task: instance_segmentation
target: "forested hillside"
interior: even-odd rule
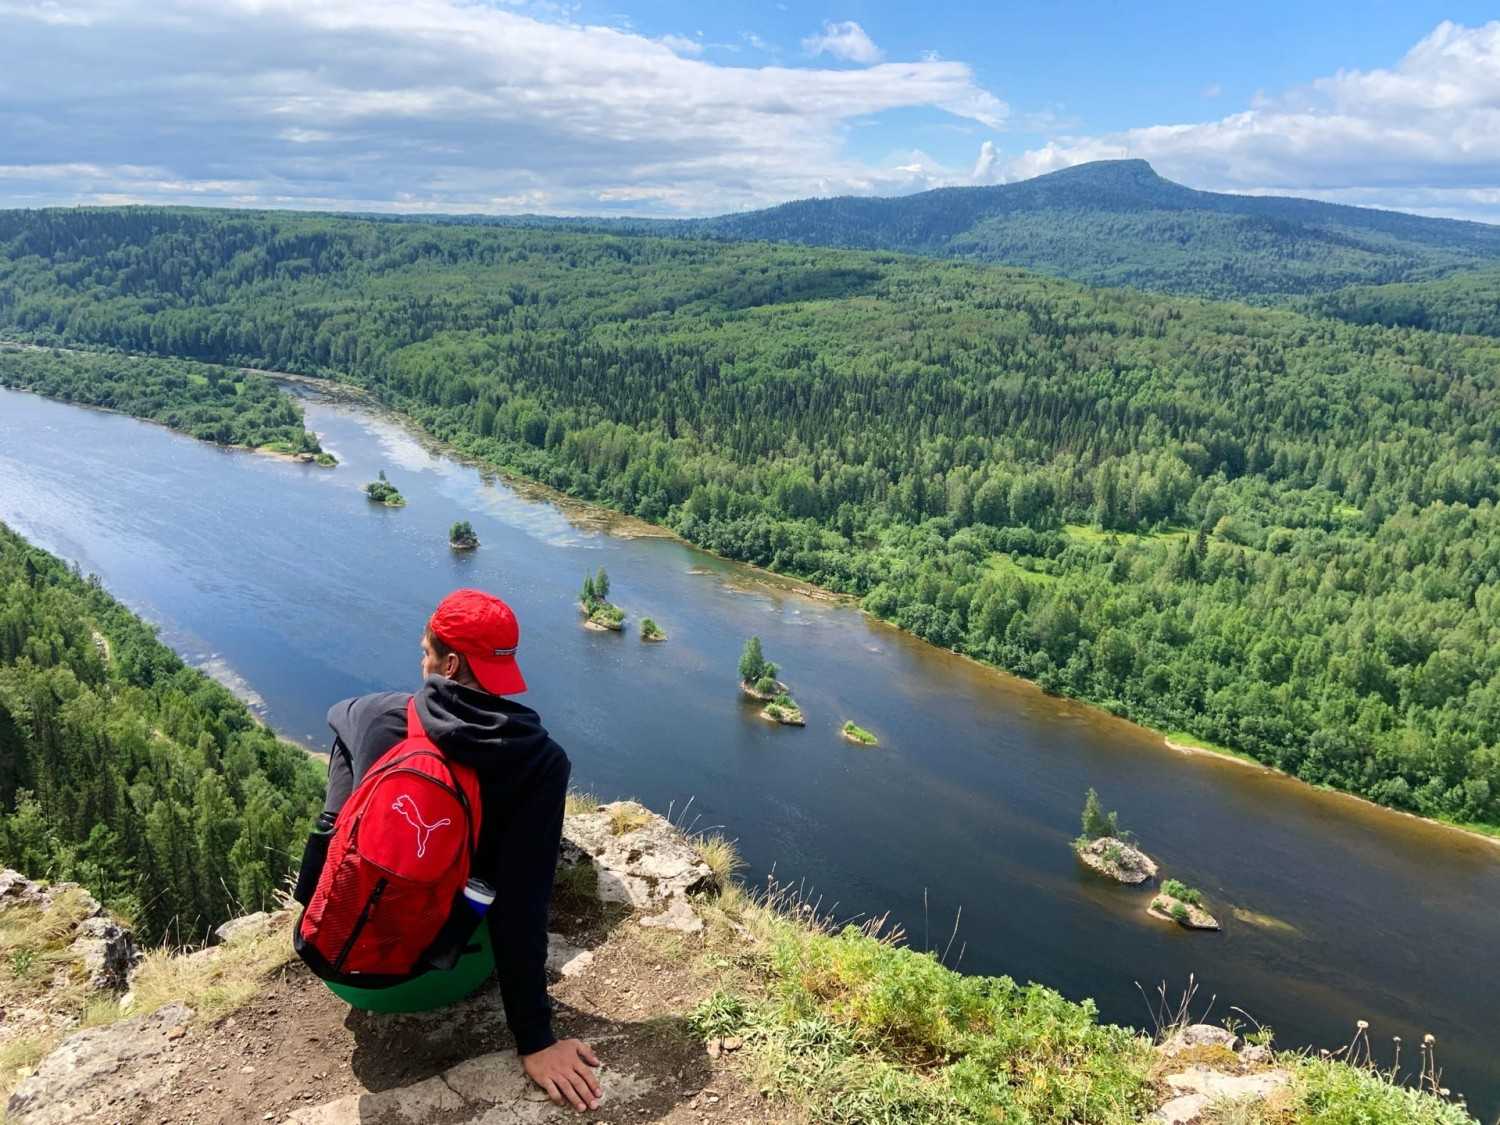
[[[235,913],[263,908],[300,853],[300,841],[322,800],[322,770],[303,751],[278,741],[227,690],[184,664],[137,618],[98,587],[0,524],[0,866],[13,866],[32,876],[80,881],[133,921],[145,939],[192,942]]]
[[[988,187],[940,189],[900,198],[844,197],[798,201],[761,211],[694,222],[691,231],[722,237],[914,252],[1022,266],[1096,285],[1119,285],[1220,298],[1252,298],[1323,292],[1345,285],[1419,279],[1500,262],[1500,227],[1282,197],[1233,195],[1193,190],[1159,177],[1145,160],[1117,160],[1085,164],[1017,183]]]
[[[300,406],[265,377],[181,360],[111,354],[89,354],[0,346],[0,385],[32,391],[66,401],[114,410],[162,423],[197,438],[219,444],[294,453],[322,453],[317,438],[305,429]]]
[[[1500,268],[1459,274],[1441,280],[1373,286],[1355,286],[1306,299],[1305,306],[1310,311],[1356,324],[1373,324],[1448,332],[1500,336]]]
[[[670,525],[696,543],[861,596],[868,608],[921,635],[1152,724],[1225,743],[1299,775],[1421,813],[1500,825],[1500,343],[1080,286],[1017,271],[850,251],[295,216],[134,209],[0,214],[0,331],[40,342],[64,341],[353,377],[464,449],[576,493]]]
[[[1345,286],[1434,278],[1500,264],[1500,227],[1282,197],[1223,194],[1191,189],[1159,177],[1145,160],[1093,162],[1016,183],[986,187],[944,188],[902,197],[841,197],[801,200],[758,211],[693,220],[454,216],[420,220],[604,233],[703,237],[904,252],[1020,266],[1094,285],[1129,286],[1155,291],[1276,303],[1298,294],[1324,294]]]

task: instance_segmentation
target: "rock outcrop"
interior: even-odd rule
[[[182,1056],[174,1048],[194,1014],[188,1006],[177,1002],[148,1015],[74,1033],[42,1060],[36,1071],[21,1083],[6,1105],[6,1120],[31,1125],[65,1125],[94,1117],[109,1117],[108,1107],[154,1089],[176,1075],[183,1066]]]
[[[624,905],[641,914],[639,924],[695,933],[702,925],[687,899],[714,888],[714,873],[684,837],[667,821],[634,802],[624,801],[601,806],[596,812],[571,816],[567,819],[560,862],[564,867],[588,862],[597,869],[597,894],[603,902]]]
[[[1243,1113],[1233,1120],[1260,1121],[1282,1120],[1283,1107],[1275,1104],[1286,1097],[1292,1083],[1291,1071],[1275,1065],[1274,1053],[1267,1047],[1245,1044],[1236,1033],[1214,1025],[1197,1024],[1183,1027],[1170,1034],[1156,1049],[1162,1060],[1160,1082],[1167,1097],[1149,1119],[1160,1125],[1203,1125],[1229,1119],[1219,1115],[1230,1104]]]
[[[1086,842],[1075,848],[1076,854],[1085,865],[1098,872],[1125,884],[1136,885],[1146,882],[1157,874],[1157,865],[1151,858],[1137,848],[1115,837],[1103,836]]]
[[[89,989],[120,991],[127,987],[129,975],[142,957],[131,931],[119,924],[91,894],[75,883],[42,884],[29,879],[14,870],[0,870],[0,912],[16,907],[30,907],[54,912],[73,926],[69,958],[81,964],[87,975]],[[70,900],[67,910],[52,910],[66,899]]]
[[[254,985],[276,995],[251,999],[232,1016],[210,1019],[195,1011],[196,997],[103,1026],[75,1031],[54,1048],[18,1086],[6,1106],[6,1120],[26,1125],[151,1120],[271,1120],[309,1125],[434,1122],[514,1125],[567,1119],[572,1112],[556,1108],[527,1079],[514,1052],[480,1044],[470,1056],[384,1086],[358,1063],[360,1052],[378,1050],[378,1038],[356,1042],[354,1065],[323,1063],[323,1072],[300,1075],[306,1088],[285,1105],[284,1082],[250,1089],[264,1071],[271,1076],[280,1038],[272,1029],[279,1005],[296,1007],[297,1042],[314,1062],[333,1032],[348,1035],[349,1009],[294,965],[278,992],[269,977]],[[566,818],[561,866],[591,865],[599,900],[629,910],[617,918],[692,933],[704,929],[690,899],[715,887],[714,875],[688,839],[663,818],[632,802],[621,802]],[[589,1036],[619,1062],[600,1071],[606,1118],[647,1112],[635,1106],[676,1092],[688,1073],[680,1061],[664,1074],[659,1043],[648,1024],[638,1032],[622,1021],[611,1034]],[[548,971],[558,988],[602,989],[607,996],[620,987],[618,958],[600,972],[597,930],[549,935]],[[290,932],[289,912],[251,914],[218,927],[214,946],[181,956],[194,966],[238,963],[236,950],[268,933]],[[478,1042],[500,1016],[497,997],[489,993],[442,1012],[387,1018],[407,1022],[406,1034],[442,1038],[457,1019]],[[0,911],[10,902],[44,907],[70,886],[50,887],[0,872]],[[109,941],[111,922],[101,911],[92,918],[108,925],[80,927],[80,941]],[[618,1044],[627,1034],[640,1036],[636,1063]],[[104,962],[117,968],[125,965],[116,940]],[[239,1109],[231,1113],[219,1099],[237,1096]],[[327,1008],[320,1026],[306,1023]],[[256,1109],[246,1117],[246,1098]]]

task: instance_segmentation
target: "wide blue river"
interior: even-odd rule
[[[455,585],[479,585],[506,596],[522,620],[521,659],[533,704],[574,760],[574,786],[675,811],[739,840],[751,880],[806,881],[840,917],[891,911],[918,947],[946,948],[961,908],[950,965],[1044,982],[1075,998],[1094,996],[1105,1018],[1150,1027],[1144,992],[1199,983],[1195,1012],[1217,1022],[1236,1006],[1275,1028],[1279,1044],[1337,1048],[1363,1018],[1379,1041],[1435,1033],[1447,1081],[1490,1121],[1500,1109],[1500,846],[1235,763],[1172,751],[1154,734],[913,640],[858,613],[667,539],[600,524],[429,449],[398,423],[352,406],[307,400],[308,422],[343,462],[334,472],[205,445],[148,424],[0,389],[0,518],[33,541],[95,573],[188,659],[236,688],[279,731],[316,749],[327,744],[323,716],[330,702],[362,691],[415,685],[422,625],[433,603]],[[1225,930],[1196,935],[1146,917],[1148,893],[1107,884],[1080,868],[1069,849],[1085,790],[1093,785],[1169,874],[1204,890]],[[736,657],[748,635],[759,634],[808,716],[806,729],[777,728],[759,719],[736,692]],[[662,645],[581,629],[574,598],[585,574],[603,565],[632,620],[653,616],[671,637]],[[410,501],[403,511],[371,505],[360,490],[382,468]],[[449,551],[445,532],[460,517],[473,522],[483,546],[468,556]],[[857,749],[837,734],[847,718],[877,732],[879,749]]]

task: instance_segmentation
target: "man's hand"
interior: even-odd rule
[[[522,1064],[527,1075],[558,1105],[570,1104],[578,1111],[597,1108],[602,1091],[592,1069],[601,1065],[588,1045],[577,1039],[564,1039],[543,1050],[522,1056]]]

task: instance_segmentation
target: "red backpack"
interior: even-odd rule
[[[419,721],[414,698],[407,706],[407,736],[370,768],[339,812],[319,872],[294,937],[295,950],[319,977],[364,987],[389,987],[432,967],[451,967],[459,948],[446,949],[458,928],[458,947],[472,934],[479,918],[462,901],[481,827],[478,779],[473,769],[451,761],[428,739]],[[469,923],[456,928],[449,918]]]

